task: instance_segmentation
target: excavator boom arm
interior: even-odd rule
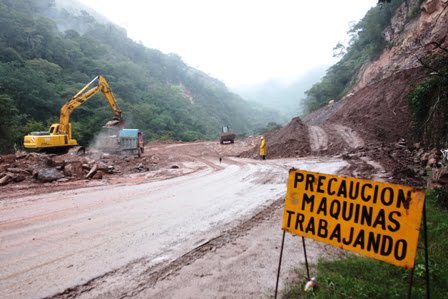
[[[99,75],[98,77],[99,85],[107,101],[115,115],[115,117],[122,121],[122,120],[121,116],[122,112],[119,107],[110,87],[106,80],[103,76]]]
[[[114,113],[114,119],[120,123],[123,121],[121,116],[122,112],[119,107],[113,94],[106,80],[103,76],[99,75],[86,85],[75,95],[66,103],[62,106],[60,113],[60,119],[59,132],[57,133],[71,135],[70,125],[70,116],[73,110],[85,102],[98,92],[102,91],[107,101],[111,108]],[[95,83],[93,82],[97,82],[97,85],[89,89],[87,89]]]

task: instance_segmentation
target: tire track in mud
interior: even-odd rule
[[[336,132],[340,135],[346,144],[352,148],[357,148],[363,146],[364,146],[364,142],[362,139],[355,131],[348,127],[338,124],[336,124],[332,127],[334,127]]]
[[[320,151],[327,150],[328,148],[328,136],[324,129],[322,127],[316,126],[309,126],[308,129],[310,143],[310,147],[312,151],[317,152],[315,151]]]

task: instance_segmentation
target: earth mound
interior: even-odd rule
[[[267,143],[267,158],[285,158],[303,156],[309,155],[311,152],[309,140],[308,129],[299,117],[294,117],[288,125],[280,129],[271,131],[264,136]],[[258,157],[259,151],[258,153],[259,147],[257,146],[252,149],[241,154],[241,157],[254,158]]]

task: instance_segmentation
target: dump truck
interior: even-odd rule
[[[228,126],[223,126],[222,129],[222,131],[220,135],[220,144],[224,144],[226,142],[232,143],[233,145],[235,138],[235,133],[231,131],[230,127]]]
[[[95,148],[103,152],[116,154],[120,153],[124,153],[135,154],[139,157],[143,154],[144,150],[144,138],[143,134],[140,130],[136,129],[121,129],[110,127],[105,126],[97,137],[95,143],[94,148]]]

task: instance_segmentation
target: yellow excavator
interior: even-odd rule
[[[27,149],[41,150],[47,152],[53,152],[60,153],[66,152],[71,148],[76,148],[77,153],[80,154],[84,153],[84,148],[80,147],[77,141],[73,138],[70,120],[70,116],[73,110],[85,102],[98,92],[101,91],[109,104],[114,114],[114,118],[105,125],[108,127],[115,127],[119,128],[123,126],[124,122],[121,116],[122,112],[118,106],[114,96],[106,80],[103,76],[99,75],[86,85],[66,103],[63,106],[60,111],[60,122],[51,125],[49,131],[44,131],[32,132],[24,137],[24,147]]]

